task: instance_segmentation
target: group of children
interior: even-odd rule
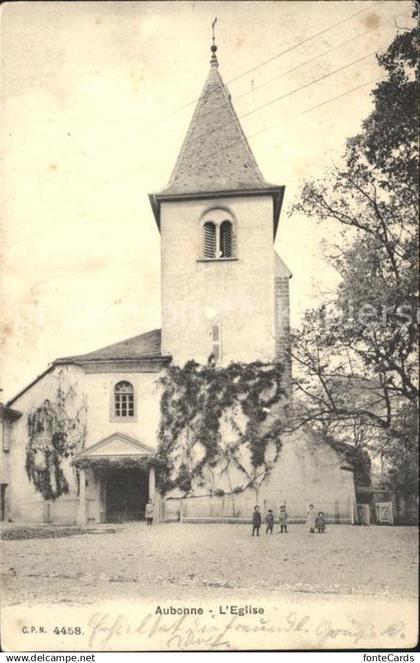
[[[318,533],[324,533],[326,528],[325,515],[323,511],[319,511],[317,516],[315,513],[313,504],[310,504],[307,516],[307,525],[309,529],[310,533],[315,533],[315,529],[317,529]]]
[[[310,533],[315,533],[315,529],[320,533],[324,533],[326,528],[325,517],[324,512],[319,511],[317,516],[314,510],[314,505],[310,503],[306,523]],[[259,506],[255,505],[252,517],[252,536],[259,536],[259,532],[262,522],[262,518]],[[288,533],[288,514],[286,510],[286,505],[282,504],[280,507],[279,517],[280,533]],[[148,499],[145,508],[145,516],[147,525],[152,526],[154,518],[154,505],[151,499]],[[273,534],[274,520],[274,514],[272,509],[268,509],[265,519],[266,525],[266,534]]]
[[[315,528],[320,533],[324,533],[326,528],[325,515],[323,511],[319,511],[317,516],[314,510],[314,505],[310,503],[306,523],[310,533],[315,533]],[[259,506],[256,504],[252,516],[252,536],[259,536],[259,532],[262,522],[262,518]],[[287,526],[288,524],[288,514],[286,510],[286,506],[284,504],[280,506],[279,519],[280,533],[288,532]],[[274,520],[274,514],[272,509],[268,509],[265,519],[266,525],[266,534],[273,534]]]

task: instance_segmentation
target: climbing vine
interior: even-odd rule
[[[79,469],[93,469],[97,475],[102,476],[111,469],[139,469],[148,470],[152,467],[158,468],[163,467],[163,463],[161,462],[153,456],[123,456],[120,458],[115,458],[109,457],[105,458],[85,457],[79,457],[72,462],[73,466]]]
[[[285,393],[282,384],[282,364],[275,362],[231,363],[228,367],[204,366],[190,360],[182,367],[170,366],[160,381],[163,386],[158,456],[165,461],[165,470],[159,473],[159,487],[163,493],[176,487],[186,494],[192,493],[195,481],[203,485],[205,472],[209,469],[223,473],[233,466],[244,476],[247,484],[255,487],[267,477],[281,449],[282,409],[278,407]]]
[[[86,420],[87,406],[84,397],[80,405],[74,383],[70,384],[66,379],[65,373],[62,369],[57,377],[58,382],[54,400],[45,399],[40,406],[34,409],[28,414],[27,421],[28,442],[26,449],[26,458],[25,467],[28,478],[45,500],[54,500],[60,496],[69,492],[69,485],[62,467],[63,461],[74,455],[75,451],[83,446],[86,433]]]

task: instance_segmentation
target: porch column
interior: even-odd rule
[[[83,469],[79,471],[79,496],[78,519],[78,524],[81,526],[85,526],[87,523],[87,502],[86,479],[86,473]]]
[[[154,503],[155,499],[155,469],[152,465],[149,469],[149,499],[151,499]]]

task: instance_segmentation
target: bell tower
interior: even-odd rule
[[[162,316],[162,353],[172,355],[175,364],[180,365],[191,359],[204,364],[210,361],[224,366],[233,361],[270,361],[281,355],[287,341],[285,332],[288,328],[288,280],[291,274],[273,249],[285,187],[267,183],[260,172],[232,104],[229,92],[220,75],[213,33],[209,73],[195,110],[168,185],[163,191],[149,196],[156,221],[161,234]]]

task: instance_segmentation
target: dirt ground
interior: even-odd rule
[[[348,594],[390,597],[415,597],[417,590],[417,527],[358,527],[341,525],[329,526],[325,534],[309,534],[303,525],[291,525],[289,533],[268,535],[262,534],[259,538],[250,536],[250,526],[226,524],[163,524],[149,528],[142,522],[112,526],[97,526],[94,532],[62,538],[2,541],[2,582],[3,606],[29,602],[93,603],[97,600],[152,596],[158,593],[169,599],[184,596],[204,598],[234,590],[236,595],[250,597],[254,594],[297,592],[324,594]]]

